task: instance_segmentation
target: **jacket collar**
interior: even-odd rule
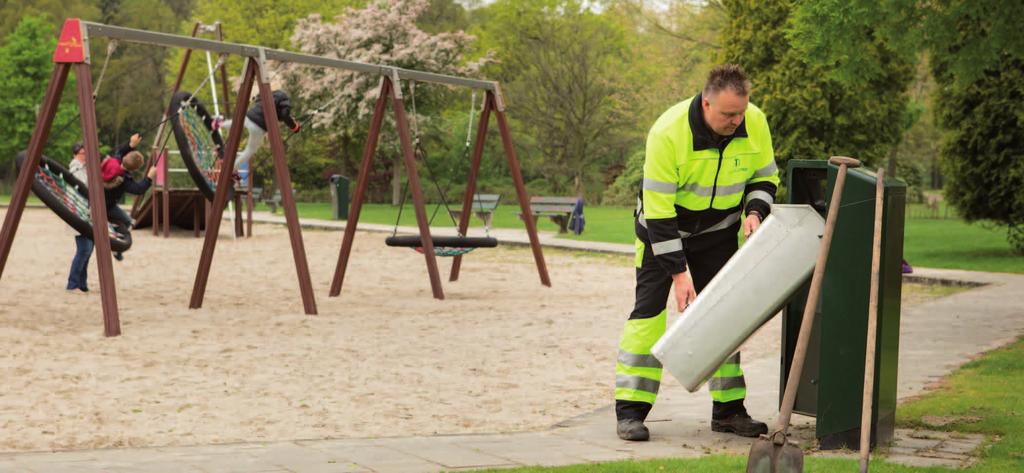
[[[716,140],[716,136],[707,125],[704,119],[701,93],[698,93],[693,99],[691,103],[688,115],[689,124],[693,138],[693,150],[698,151],[713,148],[717,148],[719,144]],[[748,137],[744,119],[734,133],[722,141],[726,146],[731,139],[739,137]]]

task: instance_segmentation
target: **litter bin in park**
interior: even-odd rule
[[[349,208],[349,179],[344,176],[335,174],[330,176],[330,188],[332,208],[332,215],[334,220],[347,220]]]
[[[823,282],[816,319],[796,397],[794,412],[816,417],[816,435],[822,449],[859,448],[867,320],[869,300],[875,204],[876,174],[864,168],[856,168],[848,172]],[[894,434],[900,323],[900,307],[906,185],[894,179],[885,179],[877,323],[877,336],[872,420],[872,445],[890,443]],[[790,160],[788,167],[788,203],[811,205],[825,216],[839,169],[823,160]],[[810,281],[785,306],[783,320],[780,401],[783,393],[797,339]]]

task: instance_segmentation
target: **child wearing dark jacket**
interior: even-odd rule
[[[144,160],[143,154],[134,149],[142,139],[139,135],[134,134],[127,145],[123,146],[103,159],[101,163],[101,170],[108,221],[113,224],[119,233],[128,234],[133,224],[131,217],[117,204],[123,197],[125,193],[140,195],[144,194],[150,187],[157,171],[155,166],[151,166],[146,176],[140,181],[135,181],[130,174],[142,167]],[[121,260],[124,256],[119,252],[115,252],[115,258]]]
[[[234,167],[236,171],[244,163],[248,162],[260,147],[267,130],[263,108],[258,95],[252,108],[247,111],[244,126],[248,133],[248,139],[245,149],[237,156]],[[298,133],[301,127],[292,114],[290,99],[287,93],[281,90],[275,90],[272,94],[278,119],[283,123],[294,133]],[[229,119],[222,124],[225,134],[232,124]]]

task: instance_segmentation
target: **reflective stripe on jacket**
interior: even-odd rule
[[[764,219],[769,213],[779,181],[768,123],[763,112],[751,103],[747,108],[743,120],[733,135],[719,142],[704,121],[700,94],[669,108],[652,126],[647,141],[643,183],[637,210],[638,237],[650,243],[660,265],[673,275],[686,269],[683,249],[686,239],[699,235],[711,238],[735,238],[745,210],[756,210]]]

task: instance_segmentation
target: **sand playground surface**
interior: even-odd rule
[[[617,338],[633,300],[631,257],[580,256],[566,252],[544,251],[554,287],[542,287],[529,249],[513,247],[477,251],[464,258],[460,281],[447,283],[450,258],[439,259],[447,300],[432,299],[423,255],[407,249],[385,247],[381,233],[358,233],[341,297],[326,297],[341,243],[341,232],[302,231],[320,315],[304,315],[286,228],[256,224],[253,238],[234,240],[222,224],[203,309],[187,309],[203,241],[182,230],[167,239],[153,237],[149,228],[134,231],[134,247],[114,267],[123,336],[104,338],[95,255],[89,265],[89,293],[64,290],[74,251],[73,231],[48,209],[25,209],[0,286],[0,452],[202,444],[246,441],[397,436],[537,430],[612,403]]]
[[[631,257],[549,250],[544,252],[553,287],[542,287],[529,248],[506,246],[476,251],[464,257],[460,282],[446,282],[451,258],[438,258],[447,300],[433,300],[423,256],[409,249],[385,247],[383,233],[358,232],[340,298],[327,297],[341,241],[341,232],[302,230],[319,316],[304,315],[286,227],[256,224],[253,238],[232,239],[228,224],[222,225],[203,307],[192,311],[188,306],[203,241],[182,230],[167,239],[152,236],[150,228],[133,232],[134,245],[122,262],[114,261],[122,336],[105,339],[95,257],[89,263],[89,293],[64,290],[74,249],[73,231],[48,209],[25,209],[0,286],[0,452],[185,445],[334,438],[360,438],[535,431],[612,405],[618,337],[633,304],[634,276]],[[744,362],[779,356],[780,317],[774,317],[742,347]],[[705,389],[690,395],[666,373],[661,394],[699,396],[711,402]],[[608,436],[613,436],[614,415],[608,411]]]

